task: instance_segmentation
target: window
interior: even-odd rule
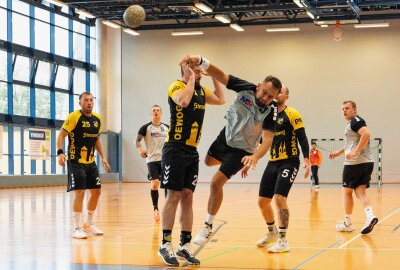
[[[69,113],[69,95],[65,93],[57,92],[55,93],[56,105],[56,119],[61,120],[65,120]]]
[[[48,64],[50,63],[40,61],[38,65],[37,74],[36,72],[35,82],[36,84],[49,86],[50,84],[50,76],[52,68],[52,64]]]
[[[0,80],[7,81],[7,52],[2,50],[0,50]]]
[[[14,175],[21,175],[21,132],[21,128],[19,127],[14,126],[14,169]]]
[[[30,82],[31,65],[31,61],[29,58],[22,56],[19,55],[16,57],[13,78],[15,80],[23,81],[26,82]]]
[[[2,113],[6,114],[8,110],[7,93],[7,83],[0,82],[0,113]]]
[[[0,33],[0,39],[5,40],[7,40],[7,11],[4,9],[0,7]],[[0,0],[0,6],[1,6],[2,1],[6,1],[4,0]]]
[[[29,16],[29,4],[22,2],[18,0],[13,0],[12,3],[12,7],[13,11],[16,11],[12,14],[14,15],[15,13],[16,12]],[[13,22],[14,24],[14,21]]]
[[[35,20],[35,47],[36,49],[48,52],[50,51],[50,41],[49,43],[50,37],[50,25],[47,23]]]
[[[20,85],[15,85],[14,83],[13,88],[13,104],[14,114],[19,115],[25,116],[29,116],[30,108],[30,91],[29,87],[24,86]]]
[[[86,71],[82,69],[80,69],[76,68],[74,74],[74,93],[80,94],[81,93],[87,91],[86,84]]]
[[[3,135],[2,150],[3,154],[4,155],[0,156],[0,175],[8,175],[8,126],[3,126]]]
[[[48,90],[40,89],[36,88],[35,92],[36,106],[35,111],[36,117],[45,118],[50,118],[50,91]]]
[[[65,57],[69,57],[69,39],[68,30],[59,27],[55,27],[55,54],[57,54]]]
[[[30,35],[29,31],[21,31],[21,29],[29,29],[29,19],[27,16],[18,14],[14,12],[12,15],[12,30],[13,28],[12,41],[15,43],[29,47],[30,45]]]
[[[58,66],[58,70],[55,85],[56,87],[68,90],[69,89],[70,75],[70,70],[68,67],[62,66]]]
[[[96,43],[96,39],[92,38],[90,38],[90,63],[92,64],[96,64],[96,54],[97,50]]]
[[[85,36],[80,34],[74,33],[73,34],[73,58],[81,61],[85,61],[86,53],[86,43]]]
[[[0,7],[5,7],[6,9],[7,5],[7,0],[0,0]]]
[[[50,15],[49,11],[45,10],[41,8],[35,7],[35,18],[41,20],[46,21],[44,22],[49,22]]]

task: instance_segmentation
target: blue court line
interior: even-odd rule
[[[392,233],[399,229],[400,228],[400,224],[396,226],[392,229],[391,233]]]
[[[343,239],[341,240],[339,240],[327,247],[310,257],[305,260],[299,264],[292,268],[293,269],[298,269],[298,268],[311,260],[316,257],[323,253],[329,249],[344,241]]]

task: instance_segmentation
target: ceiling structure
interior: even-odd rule
[[[214,17],[218,15],[223,15],[231,22],[242,26],[253,25],[266,25],[310,23],[321,24],[334,24],[339,20],[341,24],[352,23],[365,23],[369,21],[378,21],[382,22],[390,20],[400,19],[400,1],[354,0],[341,0],[337,1],[323,0],[73,0],[72,0],[61,0],[72,8],[86,10],[98,18],[115,22],[126,27],[123,21],[123,12],[131,5],[140,5],[146,10],[146,19],[144,23],[134,30],[167,29],[196,28],[227,26]],[[194,6],[200,2],[211,8],[212,12],[204,12]]]

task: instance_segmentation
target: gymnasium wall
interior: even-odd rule
[[[400,130],[398,118],[400,110],[398,104],[400,85],[400,24],[390,21],[391,27],[379,29],[355,29],[351,26],[343,26],[345,38],[339,42],[331,40],[332,26],[328,28],[321,28],[314,25],[300,25],[301,32],[266,33],[265,26],[245,27],[246,32],[237,32],[228,27],[204,29],[205,35],[188,37],[172,37],[169,30],[151,31],[141,31],[141,36],[133,36],[122,33],[121,42],[122,102],[122,113],[121,120],[123,144],[123,152],[122,179],[127,182],[146,181],[147,170],[145,162],[138,154],[134,142],[138,129],[142,125],[150,120],[150,107],[154,104],[159,104],[163,109],[163,121],[169,123],[169,110],[167,100],[167,89],[169,84],[180,77],[179,60],[188,53],[201,54],[227,72],[256,83],[261,82],[265,76],[272,74],[280,78],[290,89],[290,98],[287,105],[295,107],[302,113],[308,138],[342,138],[346,123],[341,114],[341,105],[343,100],[351,99],[357,102],[360,115],[365,118],[373,136],[383,138],[383,182],[400,182],[400,168],[398,158],[400,148],[398,141]],[[225,124],[224,113],[236,95],[232,91],[226,90],[226,102],[225,106],[208,106],[199,149],[200,159],[203,160],[208,148]],[[201,161],[199,181],[208,183],[217,168],[206,168]],[[257,171],[252,172],[246,181],[258,182],[268,159],[264,158],[259,162]],[[212,83],[209,78],[203,78],[202,84],[211,87]],[[231,181],[242,181],[238,174]],[[296,181],[303,180],[302,170]]]

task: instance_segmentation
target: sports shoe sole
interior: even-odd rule
[[[269,253],[285,253],[290,251],[290,249],[283,249],[285,250],[276,251],[268,250]]]
[[[368,225],[370,226],[368,226],[361,231],[361,234],[367,234],[371,232],[376,224],[378,223],[378,218],[374,217],[376,218],[373,218],[370,224]]]
[[[198,264],[191,262],[184,257],[178,256],[180,255],[175,254],[175,255],[177,259],[186,261],[187,264],[192,265],[200,265],[200,263],[196,263]]]

